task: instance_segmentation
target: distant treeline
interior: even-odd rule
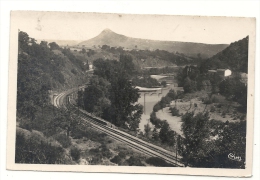
[[[145,60],[149,58],[155,58],[153,59],[163,60],[176,65],[179,66],[190,64],[195,64],[201,59],[199,58],[194,58],[188,57],[183,54],[176,53],[172,53],[164,50],[158,50],[158,49],[154,51],[146,50],[135,50],[137,49],[129,50],[125,50],[121,47],[111,47],[107,45],[103,45],[101,48],[101,49],[114,54],[116,53],[119,54],[123,54],[127,53],[133,56],[137,59],[141,60]]]
[[[180,67],[164,67],[162,68],[152,67],[150,68],[146,68],[142,69],[142,73],[144,74],[151,75],[168,74],[172,74],[177,72],[179,68]]]
[[[149,88],[161,86],[161,85],[156,79],[152,78],[149,76],[136,76],[132,78],[132,85],[135,86],[145,87]]]

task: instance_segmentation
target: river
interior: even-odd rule
[[[150,123],[149,123],[150,115],[150,114],[153,110],[154,105],[161,100],[162,97],[166,95],[169,91],[171,89],[176,89],[174,90],[180,89],[179,87],[175,87],[174,84],[175,83],[170,84],[167,84],[167,87],[156,91],[150,92],[140,92],[140,97],[137,102],[144,106],[144,111],[141,117],[141,120],[139,125],[139,129],[144,132],[144,124],[145,126],[148,122],[152,128],[154,126]],[[163,110],[161,110],[156,113],[157,117],[163,120],[167,120],[171,128],[172,129],[177,132],[177,133],[182,134],[180,128],[181,130],[181,124],[182,124],[179,117],[171,116],[167,107]],[[145,103],[144,101],[145,99]]]

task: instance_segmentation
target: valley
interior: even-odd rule
[[[17,96],[17,130],[16,163],[103,165],[111,166],[156,166],[171,167],[178,166],[228,168],[245,168],[244,164],[239,162],[229,162],[225,158],[229,152],[236,151],[245,161],[245,137],[247,101],[247,59],[248,37],[228,45],[224,44],[209,44],[167,41],[158,41],[133,38],[118,34],[106,28],[97,37],[78,43],[65,41],[49,42],[44,41],[38,42],[26,33],[21,31],[19,37]],[[31,158],[29,150],[32,145],[35,151]],[[211,158],[213,154],[224,161],[217,161]],[[52,148],[52,158],[48,157],[48,148]],[[233,73],[226,76],[223,72],[227,70]],[[229,142],[224,141],[225,137],[229,137]]]

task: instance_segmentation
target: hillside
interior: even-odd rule
[[[224,68],[228,68],[232,70],[232,71],[243,72],[247,73],[248,69],[248,42],[249,38],[248,36],[238,41],[232,43],[226,48],[222,51],[218,53],[204,62],[202,64],[203,69],[211,69]]]
[[[19,34],[19,43],[18,64],[17,97],[17,110],[22,113],[25,112],[24,108],[29,107],[45,106],[51,103],[49,97],[52,93],[49,92],[57,91],[61,91],[66,89],[70,87],[74,87],[85,82],[87,78],[86,73],[88,67],[84,66],[83,62],[75,57],[69,50],[59,48],[58,44],[55,49],[48,47],[48,42],[42,40],[40,44],[36,43],[35,39],[30,37],[27,33],[21,31]]]
[[[157,50],[155,49],[163,50],[176,53],[176,52],[195,57],[200,53],[202,57],[210,57],[214,55],[222,50],[228,46],[229,45],[223,44],[207,44],[199,43],[185,42],[165,41],[151,40],[135,38],[129,37],[122,35],[116,33],[108,29],[105,29],[97,36],[91,39],[84,41],[78,44],[81,46],[89,47],[107,45],[113,47],[121,47],[132,50],[132,49],[145,50]]]
[[[53,101],[54,91],[59,92],[68,88],[77,86],[87,81],[86,68],[81,60],[77,59],[69,50],[60,48],[56,43],[49,43],[43,40],[38,45],[35,39],[30,37],[26,32],[19,31],[18,46],[19,46],[18,57],[17,91],[17,99],[16,112],[17,118],[16,135],[15,158],[16,163],[50,164],[77,164],[76,160],[71,152],[73,148],[68,149],[72,143],[68,136],[68,132],[71,125],[72,120],[71,116],[61,109],[57,109],[52,105]]]

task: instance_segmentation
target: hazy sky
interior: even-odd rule
[[[197,16],[172,16],[150,15],[136,15],[114,14],[82,13],[43,12],[25,11],[12,12],[11,20],[15,20],[15,23],[12,23],[11,28],[17,28],[28,33],[30,37],[37,39],[54,40],[72,40],[83,41],[95,37],[104,29],[108,28],[117,33],[136,38],[159,40],[208,43],[211,44],[228,44],[243,38],[249,34],[247,27],[252,24],[250,19],[244,18],[201,17]]]

